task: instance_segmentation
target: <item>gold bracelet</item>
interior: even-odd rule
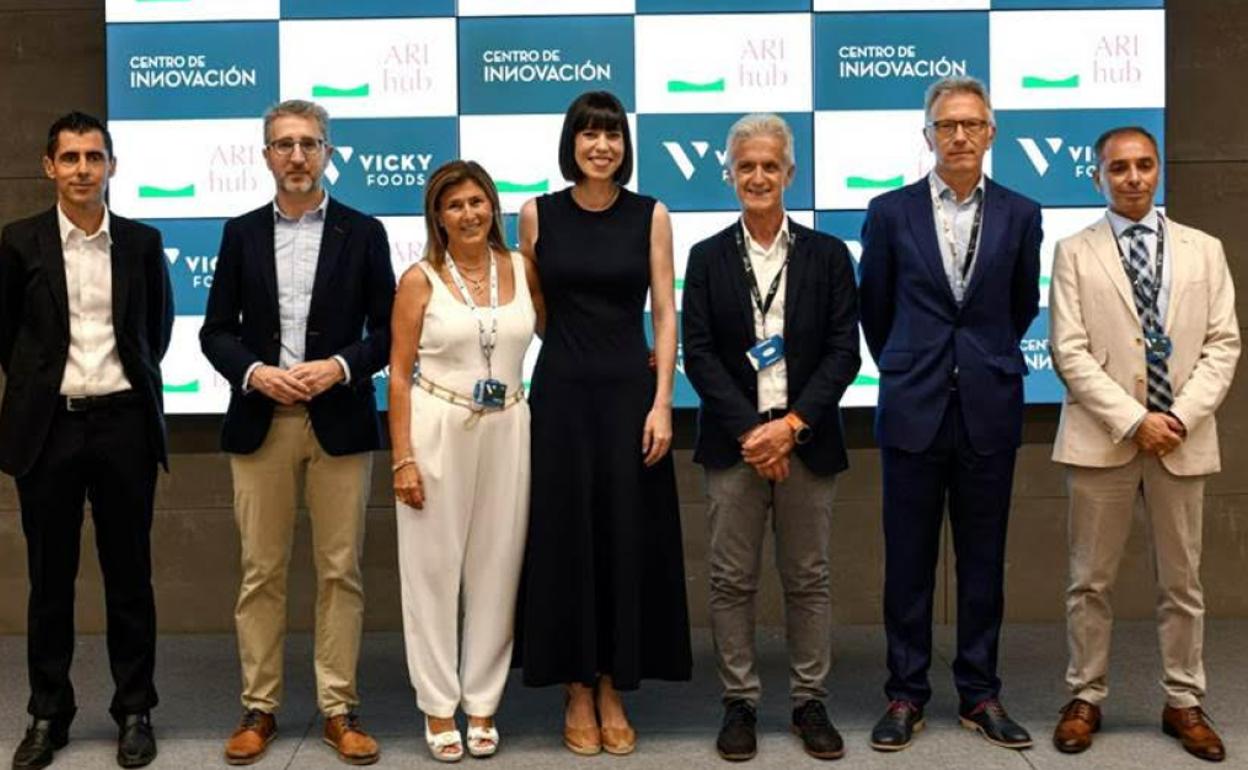
[[[392,465],[392,472],[396,472],[406,466],[415,464],[415,458],[410,455],[399,460]]]

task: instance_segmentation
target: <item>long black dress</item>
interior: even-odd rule
[[[568,190],[538,198],[537,263],[547,307],[547,326],[532,382],[532,506],[517,618],[516,653],[525,684],[533,686],[577,682],[592,684],[598,674],[610,674],[617,689],[635,689],[643,678],[686,680],[691,676],[691,658],[678,503],[671,453],[651,469],[643,466],[642,439],[645,418],[653,402],[656,379],[648,364],[648,349],[643,326],[644,303],[649,285],[650,231],[655,199],[621,190],[613,206],[596,213],[579,208]]]

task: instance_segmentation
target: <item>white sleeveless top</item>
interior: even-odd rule
[[[487,377],[486,360],[481,348],[478,319],[483,323],[487,336],[491,327],[489,305],[479,306],[475,311],[462,302],[452,293],[436,270],[425,260],[418,263],[433,287],[426,307],[418,350],[420,376],[443,388],[471,397],[476,381]],[[491,360],[493,378],[506,384],[508,398],[522,386],[522,365],[535,331],[536,317],[520,253],[505,255],[495,253],[500,273],[511,263],[514,280],[514,298],[496,309],[497,337]]]

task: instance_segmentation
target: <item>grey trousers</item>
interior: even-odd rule
[[[816,476],[797,457],[792,455],[790,477],[778,484],[762,479],[751,466],[743,462],[726,470],[706,469],[710,538],[710,616],[724,700],[744,699],[756,705],[762,690],[755,662],[755,598],[758,588],[762,546],[769,512],[775,538],[776,558],[784,594],[787,644],[790,663],[790,694],[795,706],[807,700],[827,697],[824,682],[831,666],[831,633],[829,562],[828,554],[835,476]]]

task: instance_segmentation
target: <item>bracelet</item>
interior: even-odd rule
[[[399,460],[392,465],[392,472],[396,472],[406,466],[415,464],[415,458],[409,455]]]

